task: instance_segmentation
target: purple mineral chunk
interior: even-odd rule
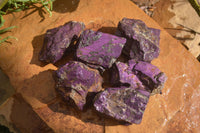
[[[154,94],[155,93],[161,93],[161,91],[164,86],[164,84],[167,79],[166,75],[162,72],[155,66],[147,62],[140,61],[134,66],[133,71],[137,76],[143,83],[146,87],[147,85],[149,89],[150,87],[150,91]]]
[[[76,40],[81,32],[83,31],[85,27],[83,23],[72,21],[70,21],[64,25],[53,29],[47,30],[46,34],[45,35],[43,47],[40,53],[39,59],[42,61],[53,63],[54,63],[60,59],[61,59],[67,49],[71,43],[71,42]]]
[[[143,86],[141,81],[138,78],[133,72],[132,70],[133,66],[137,63],[133,62],[130,62],[128,65],[124,63],[120,62],[116,62],[113,66],[112,68],[111,83],[115,84],[116,85],[122,85],[129,84],[129,86],[135,88],[139,88],[139,87],[144,89],[144,86]]]
[[[85,30],[81,35],[80,37],[79,44],[77,51],[77,57],[82,60],[88,63],[97,65],[102,66],[106,68],[110,68],[112,65],[120,55],[123,47],[126,42],[126,39],[121,37],[119,37],[105,33],[93,31],[91,30]]]
[[[153,59],[158,57],[160,49],[159,51],[160,29],[148,28],[143,21],[134,19],[123,18],[119,23],[118,26],[117,34],[120,36],[125,37],[127,38],[127,42],[123,51],[124,54],[128,55],[131,59],[135,59],[137,61],[144,61],[151,62]]]
[[[56,74],[58,79],[57,86],[57,91],[63,96],[65,100],[68,100],[69,98],[73,99],[78,108],[82,110],[86,102],[86,97],[88,92],[97,92],[101,90],[102,88],[101,83],[102,85],[102,80],[103,80],[98,71],[99,70],[92,69],[80,62],[70,61],[72,62],[70,62],[66,64],[58,70],[57,69]]]
[[[144,90],[140,90],[140,88],[134,88],[122,87],[120,88],[108,88],[104,91],[96,96],[95,98],[94,105],[97,111],[98,111],[119,120],[122,120],[131,123],[135,123],[137,124],[141,123],[143,115],[144,112],[149,99],[150,94],[148,91]]]

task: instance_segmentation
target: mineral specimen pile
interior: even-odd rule
[[[123,52],[126,55],[131,59],[133,59],[137,61],[142,61],[151,62],[153,59],[158,57],[160,49],[159,51],[160,29],[148,28],[143,21],[134,19],[123,18],[119,23],[118,26],[117,33],[115,33],[119,36],[126,37],[127,39],[127,40],[126,46]]]
[[[118,25],[118,29],[116,35],[124,37],[127,39],[123,53],[128,56],[129,60],[127,64],[119,61],[112,66],[111,83],[119,87],[114,88],[107,88],[102,92],[98,94],[95,98],[94,105],[97,111],[103,113],[116,119],[125,121],[131,123],[139,124],[142,120],[143,114],[150,96],[152,94],[160,93],[167,78],[164,73],[160,71],[157,67],[149,63],[150,62],[159,55],[159,48],[160,30],[147,27],[141,20],[130,19],[125,18],[120,21]]]
[[[164,82],[166,81],[166,77],[164,73],[160,71],[157,67],[147,62],[143,62],[143,61],[136,62],[130,59],[128,63],[117,62],[113,65],[112,70],[111,83],[120,86],[116,88],[107,88],[102,92],[95,97],[94,105],[97,111],[104,113],[116,119],[125,121],[130,123],[134,123],[138,124],[141,123],[144,111],[146,107],[150,94],[161,93],[161,91],[163,87]],[[127,88],[126,84],[130,85]]]
[[[79,38],[78,37],[79,33],[84,29],[84,24],[72,21],[58,28],[48,30],[46,34],[43,48],[41,53],[40,60],[54,63],[62,57],[65,51],[74,40],[78,38],[76,45],[77,46],[76,55],[78,61],[70,61],[56,71],[57,82],[56,87],[57,92],[62,96],[65,101],[70,101],[71,98],[80,110],[83,110],[83,108],[86,103],[86,97],[88,96],[88,92],[95,92],[96,96],[94,96],[94,107],[98,111],[121,121],[139,124],[142,120],[143,114],[151,94],[161,93],[161,91],[167,78],[166,75],[155,66],[150,63],[154,58],[158,57],[159,53],[159,48],[160,30],[147,27],[143,21],[139,20],[124,18],[119,23],[117,33],[118,36],[91,30],[86,30],[82,32]],[[107,70],[111,72],[111,78],[110,82],[112,85],[104,89],[102,87],[103,79],[98,70],[102,71]],[[119,56],[123,53],[128,56],[128,60],[122,57],[124,62],[120,62]]]
[[[72,42],[77,40],[79,35],[84,29],[85,28],[84,24],[80,22],[70,21],[64,25],[53,29],[47,30],[46,34],[45,35],[43,47],[40,53],[39,58],[42,61],[53,63],[54,63],[61,59],[67,49]]]
[[[77,51],[77,57],[82,60],[88,63],[96,65],[102,66],[105,68],[110,68],[112,65],[121,54],[122,48],[123,48],[125,43],[126,43],[126,39],[121,37],[119,37],[109,34],[96,31],[89,30],[85,30],[81,35],[80,38]]]
[[[70,62],[69,62],[62,67],[56,71],[56,75],[58,79],[56,88],[57,90],[62,96],[65,100],[69,100],[69,98],[73,99],[73,100],[80,110],[82,110],[86,102],[86,97],[88,92],[97,92],[101,90],[102,88],[102,78],[99,73],[98,70],[92,69],[80,62],[72,61]]]

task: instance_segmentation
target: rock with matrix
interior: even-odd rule
[[[135,88],[140,87],[140,88],[144,88],[144,86],[143,86],[141,81],[139,79],[134,73],[132,70],[133,66],[137,63],[135,62],[130,62],[127,64],[128,63],[118,62],[120,61],[116,62],[112,67],[111,82],[111,83],[116,86],[122,86],[120,85],[124,86],[123,85],[127,86],[127,85]]]
[[[85,30],[81,35],[80,38],[77,51],[77,57],[87,63],[102,66],[105,68],[110,68],[112,65],[120,55],[124,46],[125,42],[126,44],[126,39],[122,37],[118,37],[114,35],[109,34],[96,31],[89,30]]]
[[[86,97],[88,92],[97,92],[101,90],[102,88],[102,78],[99,73],[98,70],[94,69],[93,69],[80,62],[72,61],[70,62],[69,62],[62,67],[56,71],[57,80],[57,84],[56,88],[63,98],[68,101],[68,100],[73,99],[74,103],[77,105],[80,110],[82,110],[86,102]]]
[[[158,57],[160,49],[159,50],[160,31],[159,29],[150,28],[146,26],[144,22],[140,20],[124,18],[119,22],[117,32],[116,34],[120,36],[125,37],[127,38],[127,42],[125,48],[123,52],[125,55],[129,56],[130,59],[134,59],[137,61],[142,61],[151,62],[153,59]]]
[[[145,90],[141,90],[140,88],[122,87],[118,87],[120,88],[107,88],[107,89],[96,96],[95,99],[94,105],[97,111],[98,111],[114,118],[121,121],[125,121],[129,123],[133,123],[137,124],[141,123],[143,115],[144,112],[149,99],[150,94],[149,92]]]
[[[85,28],[84,24],[80,22],[71,21],[61,26],[53,29],[47,30],[47,31],[45,35],[43,46],[43,47],[40,53],[39,58],[42,62],[43,61],[50,63],[54,63],[61,59],[67,49],[71,43],[77,40],[79,35],[84,29]]]
[[[164,83],[166,82],[167,78],[168,77],[155,66],[147,62],[139,61],[133,68],[132,70],[137,77],[139,78],[146,87],[150,89],[149,91],[153,94],[160,93],[161,93],[162,88],[164,87]]]

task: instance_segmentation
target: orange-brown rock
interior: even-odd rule
[[[110,133],[121,132],[135,132],[139,133],[150,132],[196,132],[200,131],[200,123],[199,119],[200,115],[200,107],[199,103],[200,97],[200,64],[178,41],[174,39],[154,21],[130,1],[118,0],[82,0],[78,3],[67,10],[69,2],[65,0],[57,0],[61,3],[55,3],[53,16],[49,17],[40,10],[36,10],[32,9],[22,12],[11,14],[5,16],[7,26],[14,25],[19,27],[4,35],[2,36],[12,35],[18,38],[18,41],[12,40],[12,44],[6,43],[0,47],[0,66],[7,75],[8,75],[13,86],[22,96],[40,118],[44,122],[55,132],[61,133],[66,132],[97,132],[101,133],[106,132]],[[139,125],[134,125],[124,126],[117,122],[99,115],[94,112],[93,108],[89,106],[90,109],[81,112],[62,102],[55,92],[54,86],[55,84],[52,75],[53,70],[57,70],[57,67],[51,64],[43,64],[38,59],[38,55],[43,43],[44,34],[48,28],[49,29],[62,25],[71,20],[84,22],[87,28],[90,28],[104,32],[114,33],[118,23],[123,17],[140,19],[146,23],[148,27],[151,27],[161,29],[160,51],[160,56],[152,62],[155,65],[165,72],[168,77],[162,95],[156,95],[151,97],[143,117],[142,123]],[[24,123],[27,121],[20,121],[20,123]]]

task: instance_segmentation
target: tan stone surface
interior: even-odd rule
[[[0,47],[0,66],[6,73],[9,77],[13,86],[31,106],[38,116],[51,128],[56,132],[107,132],[114,133],[135,132],[139,133],[150,132],[198,132],[200,127],[200,122],[198,121],[200,114],[199,104],[200,84],[200,64],[178,41],[174,39],[154,21],[130,1],[118,0],[81,0],[78,6],[74,4],[74,9],[70,8],[68,12],[61,4],[67,4],[64,0],[60,0],[61,3],[54,7],[55,11],[51,18],[44,14],[45,20],[40,15],[42,14],[37,11],[29,15],[34,10],[29,10],[25,12],[11,14],[6,16],[7,25],[15,25],[19,27],[4,35],[12,35],[17,37],[19,41],[12,40],[12,44],[5,44]],[[54,90],[54,81],[52,76],[53,70],[57,69],[55,65],[49,64],[46,65],[38,61],[38,54],[42,46],[44,34],[47,29],[53,28],[61,25],[71,20],[80,21],[84,22],[88,28],[99,29],[106,32],[113,33],[115,31],[118,21],[124,17],[139,19],[143,20],[148,26],[161,29],[161,38],[160,42],[161,52],[159,58],[153,61],[153,64],[157,65],[161,70],[165,72],[168,78],[162,95],[156,95],[151,97],[146,110],[141,124],[139,125],[122,126],[114,121],[103,117],[94,112],[92,107],[89,109],[81,112],[61,102]]]
[[[159,2],[155,4],[156,8],[154,11],[154,15],[152,17],[155,21],[159,23],[163,28],[175,38],[181,42],[189,51],[193,56],[197,58],[200,54],[200,44],[199,46],[200,40],[200,27],[199,22],[200,24],[200,18],[194,9],[188,1],[189,0],[160,0]]]

